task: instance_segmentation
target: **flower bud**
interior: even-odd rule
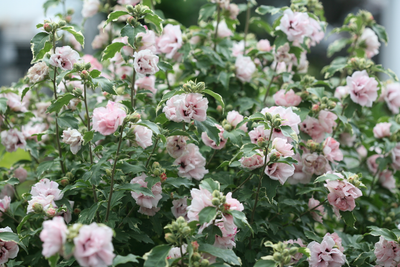
[[[73,210],[74,214],[79,215],[81,211],[81,209],[77,208],[76,208]]]
[[[257,145],[261,147],[263,147],[267,145],[267,142],[266,138],[262,137],[259,137],[257,140]]]
[[[124,87],[120,87],[115,90],[118,96],[119,95],[124,95],[125,93],[125,88]]]
[[[92,67],[90,62],[88,62],[84,65],[84,69],[87,70],[88,70]]]
[[[232,126],[228,123],[223,126],[224,130],[228,131],[232,130]]]
[[[128,24],[132,26],[135,26],[136,22],[136,19],[134,17],[130,16],[127,20]]]
[[[55,209],[52,207],[51,207],[47,209],[46,214],[49,218],[50,216],[50,218],[55,216],[56,214],[56,209]]]
[[[327,105],[325,104],[321,104],[320,108],[321,106],[321,110],[325,110],[327,107]]]
[[[122,80],[125,80],[127,77],[126,73],[125,75],[124,73],[121,77]]]
[[[88,71],[87,70],[83,70],[80,75],[80,77],[84,80],[88,79],[89,75]]]
[[[220,200],[217,198],[213,198],[212,201],[212,205],[217,206],[221,205],[220,204]]]
[[[390,223],[392,222],[392,218],[388,217],[386,217],[385,220],[385,222]]]
[[[62,27],[66,25],[66,22],[64,20],[60,20],[58,23],[58,27]]]
[[[111,169],[107,169],[105,170],[107,175],[110,176],[112,176],[112,172]]]
[[[394,212],[390,212],[388,215],[393,218],[395,217],[395,213]]]
[[[292,256],[286,256],[283,261],[283,262],[285,265],[290,263],[292,258],[290,257]]]
[[[71,9],[71,8],[67,10],[67,14],[69,15],[73,15],[74,13],[74,9]]]
[[[199,261],[201,259],[201,255],[197,252],[195,252],[194,254],[193,252],[192,259],[194,261]]]
[[[187,224],[185,219],[183,218],[185,217],[180,216],[176,221],[177,224],[180,225],[186,225]]]
[[[222,196],[220,200],[222,202],[220,203],[225,203],[226,201],[226,197],[224,196]]]
[[[334,109],[336,107],[336,103],[335,102],[330,100],[329,102],[328,100],[328,108],[330,109]]]
[[[296,247],[292,247],[291,249],[290,247],[289,253],[290,255],[294,255],[295,254],[298,252],[298,248]]]
[[[72,16],[68,15],[65,17],[66,22],[69,23],[71,22],[72,18]]]
[[[184,228],[183,226],[182,232],[185,236],[189,235],[191,232],[191,228],[189,226],[185,226]]]
[[[35,213],[41,213],[43,210],[43,206],[39,203],[34,203],[32,206],[33,209]]]
[[[273,259],[277,262],[281,262],[282,261],[282,257],[281,253],[277,252],[276,251],[273,255]]]
[[[266,113],[265,116],[268,121],[271,121],[272,119],[272,115],[270,113]]]
[[[221,105],[218,105],[216,109],[219,113],[222,113],[223,109]]]
[[[73,66],[74,69],[78,71],[82,71],[83,70],[83,66],[79,63],[75,63]]]
[[[66,177],[64,178],[60,181],[60,184],[64,187],[68,185],[69,183],[68,179]]]
[[[198,250],[199,246],[198,242],[196,241],[192,241],[191,243],[194,251],[196,252]]]
[[[214,190],[212,194],[213,197],[215,198],[219,198],[221,195],[219,190]]]
[[[209,261],[207,259],[203,259],[200,264],[201,267],[205,267],[209,266]]]
[[[312,111],[317,112],[319,111],[320,107],[318,104],[314,104],[312,107]]]
[[[126,121],[133,123],[136,123],[141,119],[141,115],[139,113],[135,112],[126,117]]]
[[[53,29],[54,28],[50,25],[52,24],[46,23],[43,25],[44,30],[47,32],[51,32]]]
[[[279,118],[274,120],[272,126],[275,128],[279,128],[277,127],[281,126],[282,120]]]
[[[167,180],[167,176],[165,172],[164,172],[160,175],[160,179],[162,183],[166,181]]]
[[[284,257],[290,256],[289,255],[289,250],[288,249],[284,249],[282,254],[283,256]]]
[[[128,12],[133,13],[134,11],[134,9],[132,5],[127,5],[126,8]]]
[[[167,242],[172,244],[176,242],[177,241],[175,235],[171,233],[166,233],[165,235],[165,239]]]
[[[271,153],[269,159],[270,157],[270,162],[276,162],[281,156],[282,155],[278,152],[273,152],[275,153]]]

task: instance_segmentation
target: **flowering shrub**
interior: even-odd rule
[[[324,38],[326,26],[322,4],[317,0],[293,0],[290,7],[257,6],[253,1],[238,5],[227,0],[212,0],[201,8],[197,25],[186,28],[175,21],[162,17],[154,0],[118,0],[114,7],[96,0],[85,0],[82,12],[84,22],[98,12],[107,12],[107,19],[98,26],[99,31],[91,45],[99,51],[92,55],[82,55],[81,49],[86,43],[81,27],[72,23],[73,10],[67,10],[55,19],[36,26],[41,31],[32,38],[32,66],[25,77],[10,87],[0,89],[1,141],[8,159],[15,159],[10,168],[2,167],[0,210],[0,264],[10,266],[203,266],[307,266],[317,267],[350,266],[400,266],[400,230],[395,226],[400,222],[399,193],[396,184],[400,167],[400,86],[394,73],[370,60],[388,39],[385,31],[367,11],[347,15],[342,27],[334,29],[332,33],[346,33],[328,47],[328,56],[346,48],[345,56],[333,58],[332,63],[322,69],[323,80],[308,75],[307,53]],[[268,32],[269,39],[257,40],[248,31],[250,23]],[[237,15],[246,12],[245,33],[236,33]],[[45,8],[64,1],[47,0]],[[23,159],[16,159],[22,148],[28,156]],[[270,25],[266,16],[277,15],[277,19]],[[390,80],[381,81],[379,74],[385,74]],[[256,10],[256,16],[250,18],[251,10]],[[47,94],[43,88],[50,88],[53,93]]]

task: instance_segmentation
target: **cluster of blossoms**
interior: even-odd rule
[[[175,95],[166,102],[166,106],[162,109],[168,119],[172,121],[179,122],[184,122],[189,123],[193,120],[201,121],[205,121],[207,116],[208,100],[198,93],[190,93],[186,94]]]

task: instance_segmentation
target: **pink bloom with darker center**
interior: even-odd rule
[[[311,41],[310,44],[311,46],[315,46],[317,44],[324,38],[324,32],[321,27],[319,23],[315,19],[311,18],[309,18],[310,26],[312,31],[309,37],[310,37]]]
[[[106,267],[112,265],[113,259],[116,256],[113,252],[114,248],[112,242],[113,233],[112,229],[107,226],[103,225],[99,226],[96,222],[91,224],[82,226],[79,231],[79,235],[74,238],[75,249],[74,250],[74,256],[80,265],[84,267]]]
[[[43,229],[40,234],[40,238],[43,243],[43,248],[42,255],[45,257],[50,257],[57,253],[62,253],[62,248],[64,243],[66,242],[67,228],[63,218],[59,216],[55,216],[52,220],[44,221],[43,224]]]
[[[399,113],[400,103],[400,83],[395,82],[397,83],[392,83],[387,85],[386,88],[384,98],[388,107],[392,112],[393,114],[397,114]]]
[[[305,172],[303,172],[303,160],[300,155],[301,154],[297,153],[292,158],[296,160],[297,160],[297,164],[294,164],[295,169],[294,172],[293,176],[289,177],[288,179],[288,183],[291,184],[299,184],[297,183],[307,184],[310,182],[312,175],[312,174]]]
[[[157,51],[156,44],[156,36],[154,31],[146,29],[146,32],[139,32],[137,35],[137,37],[142,37],[140,44],[139,50],[143,50],[148,49],[154,53],[158,52]]]
[[[293,112],[292,108],[290,107],[287,108],[274,106],[273,107],[267,108],[262,109],[261,112],[262,114],[269,113],[273,116],[277,114],[279,114],[282,120],[282,126],[290,126],[293,130],[294,132],[298,134],[299,132],[298,126],[301,122],[301,120],[299,116]]]
[[[163,28],[163,33],[156,41],[158,49],[160,52],[166,54],[166,58],[170,59],[174,58],[179,55],[177,51],[182,47],[182,33],[179,25],[176,25],[168,24]]]
[[[374,137],[377,138],[390,137],[391,134],[390,129],[392,124],[391,123],[383,122],[384,123],[380,123],[376,124],[374,128],[373,129]]]
[[[278,138],[274,138],[272,144],[272,148],[276,150],[279,154],[285,157],[293,156],[294,154],[293,149],[292,151],[293,146],[291,144],[287,143],[287,141],[288,140],[277,137]]]
[[[27,112],[28,110],[30,99],[30,95],[32,95],[28,92],[21,101],[21,96],[20,96],[15,93],[10,92],[8,93],[0,94],[0,98],[1,97],[7,98],[7,105],[12,111],[21,112]]]
[[[320,125],[320,121],[315,118],[311,117],[307,117],[300,125],[300,130],[308,134],[314,141],[319,143],[323,141],[325,135],[325,131],[321,124]]]
[[[254,63],[251,58],[246,56],[238,55],[238,56],[235,63],[236,71],[236,77],[243,82],[250,82],[252,78],[253,73],[256,71],[256,67]]]
[[[321,126],[326,133],[331,133],[333,132],[333,128],[336,127],[337,123],[335,122],[338,117],[333,113],[329,111],[321,110],[318,117],[318,120]]]
[[[400,261],[400,246],[397,242],[393,241],[388,241],[382,236],[380,236],[379,242],[375,243],[375,248],[374,253],[376,257],[376,264],[380,265],[381,266],[386,266],[390,267],[395,266],[399,266],[397,265]]]
[[[346,82],[347,80],[347,85],[350,89],[350,96],[353,102],[360,104],[362,106],[372,107],[372,103],[377,99],[378,95],[377,90],[378,92],[378,82],[374,78],[370,78],[365,70],[359,71],[354,72],[352,76],[347,77]]]
[[[207,117],[208,102],[207,98],[203,98],[202,94],[196,93],[190,93],[182,95],[182,100],[177,102],[176,103],[176,111],[179,117],[185,122],[189,123],[192,119],[199,121],[205,121]]]
[[[103,135],[108,135],[112,134],[117,130],[118,126],[122,125],[123,121],[126,116],[126,112],[125,112],[120,104],[110,101],[109,101],[106,107],[95,108],[93,111],[93,130],[99,132]]]
[[[290,9],[286,9],[282,18],[281,19],[279,29],[281,30],[286,34],[289,41],[303,42],[304,37],[310,36],[313,31],[313,29],[310,24],[309,16],[305,13],[298,12],[294,12]]]
[[[134,127],[133,125],[133,132],[135,135],[135,140],[138,145],[144,149],[152,145],[153,144],[152,140],[152,136],[153,132],[148,128],[144,126],[139,125],[135,125]]]
[[[308,153],[304,152],[302,156],[303,166],[302,171],[306,173],[311,174],[321,175],[331,170],[331,168],[328,161],[325,157],[314,152],[315,153]]]
[[[187,208],[189,221],[197,221],[199,220],[199,216],[198,216],[202,209],[209,206],[213,206],[212,204],[212,200],[213,196],[212,195],[208,190],[203,188],[199,185],[199,189],[191,189],[191,194],[192,200],[191,205]]]
[[[4,221],[3,220],[2,216],[4,212],[5,212],[10,208],[11,198],[8,196],[3,197],[5,198],[0,199],[0,222]]]
[[[245,168],[252,170],[262,167],[264,164],[264,157],[262,154],[262,152],[259,153],[261,154],[255,154],[250,157],[243,157],[238,161],[240,162],[242,167]]]
[[[379,43],[378,37],[375,32],[371,29],[366,27],[360,38],[360,41],[362,41],[365,43],[366,47],[365,52],[366,50],[366,56],[369,58],[371,58],[379,53],[380,41]]]
[[[8,261],[10,259],[12,259],[16,257],[19,251],[19,248],[17,243],[13,241],[5,241],[0,239],[0,264],[2,265]],[[0,232],[8,232],[13,233],[12,229],[8,226],[4,228],[0,228]]]
[[[227,119],[226,119],[229,124],[234,128],[236,128],[236,127],[239,123],[243,121],[244,117],[238,112],[233,110],[234,111],[229,111],[227,115]],[[247,132],[247,123],[246,123],[239,127],[239,129],[245,131],[243,132]]]
[[[0,135],[2,145],[4,145],[7,152],[13,152],[20,148],[24,149],[26,145],[26,141],[24,135],[19,131],[15,129],[11,129],[7,131],[2,131]]]
[[[171,136],[167,138],[167,141],[166,148],[169,155],[174,158],[178,158],[185,152],[186,148],[186,141],[189,139],[187,138],[189,137],[176,135],[177,136]]]
[[[324,237],[328,236],[332,238],[334,240],[335,244],[340,251],[342,252],[344,251],[344,247],[342,245],[342,240],[337,233],[331,233],[333,234],[327,233],[326,234]]]
[[[214,141],[208,137],[207,133],[205,132],[202,133],[201,137],[204,144],[214,149],[218,149],[219,150],[225,147],[227,141],[228,140],[223,137],[224,129],[223,127],[217,124],[214,125],[219,129],[219,143],[220,144],[216,145],[215,141]]]
[[[59,184],[46,178],[44,178],[34,185],[32,187],[30,192],[32,196],[42,196],[46,197],[52,195],[50,196],[54,196],[54,200],[58,200],[62,199],[63,195],[62,191],[58,188]]]
[[[155,74],[155,73],[159,71],[158,65],[157,65],[159,61],[159,57],[154,54],[151,50],[147,49],[145,49],[134,53],[134,66],[135,70],[138,74],[142,76]]]
[[[268,129],[266,130],[264,125],[259,125],[251,131],[249,132],[249,136],[251,141],[253,144],[257,144],[258,140],[261,138],[262,138],[261,140],[267,141],[269,140],[270,130]],[[274,134],[272,134],[272,139],[274,136]]]
[[[53,66],[61,68],[63,70],[71,70],[73,69],[73,65],[80,60],[80,57],[78,53],[69,46],[65,46],[61,47],[56,47],[55,52],[50,58],[50,64]]]
[[[171,211],[175,217],[175,218],[179,218],[181,216],[188,220],[187,213],[187,197],[183,197],[185,198],[177,199],[172,201],[173,206],[171,207]]]
[[[283,163],[273,163],[268,165],[265,169],[265,174],[270,178],[274,180],[278,180],[282,185],[285,183],[288,178],[294,174],[294,166]]]
[[[206,161],[205,159],[199,151],[199,147],[191,143],[186,145],[186,151],[178,158],[174,161],[174,165],[178,165],[178,175],[181,177],[186,177],[191,179],[193,178],[197,180],[201,180],[208,171],[205,167]]]
[[[340,267],[344,265],[346,261],[346,257],[338,248],[334,248],[335,242],[332,237],[326,235],[320,244],[315,241],[311,242],[307,247],[310,251],[311,256],[307,259],[310,267]]]
[[[309,199],[308,203],[308,207],[310,210],[314,208],[314,211],[310,212],[310,213],[315,221],[322,223],[323,223],[322,218],[323,215],[325,215],[325,211],[323,205],[320,205],[320,201],[317,200],[312,197],[312,198]],[[315,212],[318,211],[320,212]],[[316,207],[318,208],[315,208]]]
[[[339,210],[344,211],[352,211],[355,207],[355,199],[362,196],[362,192],[356,187],[350,183],[345,180],[336,180],[332,181],[326,181],[325,187],[329,190],[328,199],[329,203],[334,207],[334,210],[337,216],[339,216]]]
[[[325,156],[330,162],[339,161],[343,160],[343,154],[340,149],[339,147],[340,145],[334,138],[330,137],[329,137],[324,141],[323,146],[323,152]]]
[[[101,4],[99,0],[84,0],[83,7],[81,13],[84,18],[88,18],[94,16],[98,11],[101,5]]]
[[[276,105],[287,107],[293,106],[297,106],[301,103],[301,99],[302,100],[300,96],[295,94],[295,93],[291,88],[290,90],[286,92],[284,89],[280,90],[273,95],[273,99],[274,99]]]
[[[181,94],[183,95],[175,95],[168,100],[166,101],[166,105],[163,109],[163,111],[165,114],[167,119],[172,120],[170,121],[181,122],[182,120],[182,118],[178,112],[177,114],[177,108],[181,101],[184,101],[185,95]]]

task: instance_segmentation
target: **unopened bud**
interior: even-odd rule
[[[226,196],[222,196],[220,199],[221,203],[225,203],[226,201]]]
[[[390,212],[388,215],[393,218],[394,216],[395,218],[395,213],[394,212]]]
[[[132,5],[127,5],[126,7],[127,11],[131,13],[134,12],[134,9]]]
[[[47,209],[46,214],[49,218],[50,216],[50,218],[55,216],[56,214],[56,209],[55,209],[52,207],[51,207]]]
[[[88,70],[92,67],[90,62],[88,62],[84,65],[84,69],[87,70]]]
[[[33,209],[35,213],[40,213],[43,211],[43,207],[42,204],[38,203],[34,203],[32,206]]]
[[[277,252],[276,251],[273,255],[273,259],[277,262],[281,262],[282,261],[282,257],[281,253]]]
[[[165,172],[160,175],[160,179],[162,183],[166,181],[167,180],[167,176]]]
[[[78,71],[82,71],[83,70],[83,66],[79,63],[75,63],[73,66],[74,69]]]
[[[124,95],[125,93],[125,88],[124,87],[120,87],[115,90],[118,96],[119,95]]]
[[[130,16],[127,20],[128,24],[132,26],[134,26],[136,23],[136,19],[134,17]]]
[[[183,226],[182,233],[187,236],[188,235],[190,234],[191,230],[191,228],[187,226],[185,226],[184,228]]]
[[[290,263],[292,258],[290,257],[292,256],[286,256],[283,261],[283,262],[285,265]]]
[[[392,218],[388,217],[386,217],[385,220],[385,222],[389,223],[392,222]]]
[[[298,248],[296,247],[292,247],[291,249],[290,247],[289,253],[290,255],[294,255],[295,254],[298,252]]]
[[[321,110],[325,110],[327,107],[327,105],[325,104],[321,104],[320,108],[321,106]]]
[[[269,159],[270,157],[270,161],[272,162],[276,162],[281,156],[282,155],[278,152],[273,152],[275,153],[271,153]]]
[[[261,147],[262,147],[266,146],[267,142],[267,139],[263,137],[259,137],[257,140],[257,145]]]
[[[223,109],[221,105],[218,105],[216,109],[219,113],[222,113]]]
[[[58,22],[58,26],[61,27],[65,26],[66,24],[67,23],[63,20],[61,20]]]
[[[231,124],[228,123],[223,126],[224,130],[228,131],[232,130],[232,128]]]
[[[86,80],[89,76],[89,74],[87,70],[83,70],[80,75],[80,77],[84,80]]]
[[[60,181],[60,182],[63,187],[64,187],[69,184],[69,183],[68,179],[65,178]]]
[[[66,22],[69,23],[71,22],[72,18],[72,16],[68,15],[65,17]]]
[[[111,169],[107,169],[105,170],[107,175],[110,176],[112,176],[112,172]]]
[[[279,119],[274,120],[272,126],[275,128],[277,128],[281,126],[282,121],[279,117]]]
[[[197,251],[199,247],[199,245],[197,241],[195,241],[191,242],[194,252],[195,251]]]
[[[73,15],[74,13],[74,9],[68,9],[67,12],[68,15]]]
[[[285,257],[289,256],[289,250],[288,249],[284,249],[282,253],[283,257]]]
[[[167,242],[172,244],[176,242],[176,238],[174,234],[170,233],[166,233],[165,235],[165,239]]]
[[[221,205],[220,204],[220,200],[217,198],[213,198],[212,201],[212,205],[217,206]]]
[[[221,195],[219,190],[214,190],[212,194],[213,197],[215,198],[219,198],[220,196]]]
[[[47,32],[51,32],[53,29],[54,28],[50,25],[52,24],[46,23],[43,25],[44,30]]]
[[[124,73],[121,77],[122,80],[125,80],[127,77],[126,73],[125,75]]]
[[[330,109],[334,109],[336,107],[336,103],[335,102],[330,100],[329,102],[328,100],[328,108]]]
[[[152,168],[155,168],[153,169],[157,168],[161,168],[161,166],[159,162],[155,162],[152,164]]]
[[[199,261],[201,259],[201,255],[197,252],[195,252],[194,254],[193,252],[192,259],[194,261]]]
[[[314,104],[312,107],[312,111],[317,112],[319,111],[320,107],[318,104]]]
[[[185,221],[184,217],[181,216],[177,218],[176,223],[178,223],[178,225],[185,225],[186,223],[186,219]]]
[[[81,211],[81,209],[77,208],[75,208],[73,212],[75,213],[73,214],[79,215]]]
[[[73,175],[71,172],[67,172],[66,175],[67,178],[69,179],[73,179],[74,176]]]
[[[271,121],[272,119],[272,115],[270,113],[266,113],[265,116],[268,121]]]
[[[201,267],[205,267],[209,266],[210,263],[209,262],[207,259],[203,259],[200,264]]]

